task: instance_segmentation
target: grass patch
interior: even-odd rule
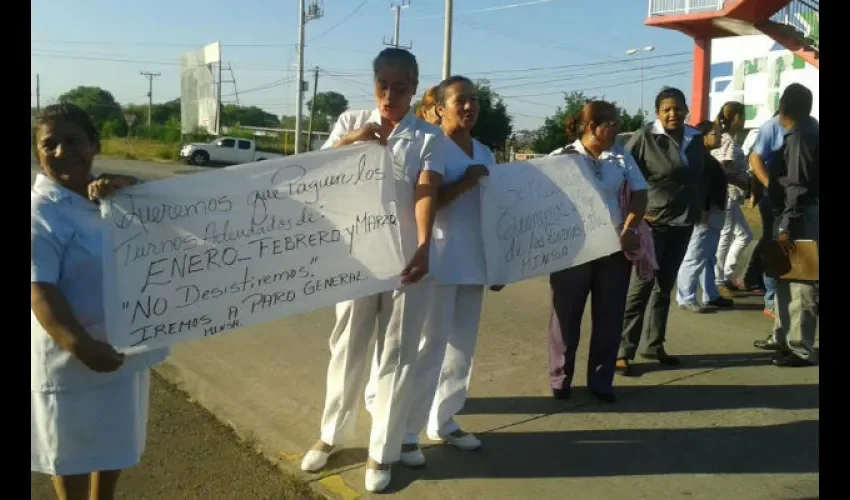
[[[101,154],[105,156],[119,157],[134,160],[159,161],[174,162],[179,160],[180,143],[176,142],[172,143],[140,138],[135,138],[128,141],[122,138],[109,138],[103,140],[101,144]]]
[[[101,155],[136,160],[167,162],[175,162],[179,161],[180,142],[168,142],[159,140],[143,138],[133,138],[129,141],[123,138],[112,137],[101,140]],[[294,154],[294,147],[291,143],[285,146],[281,143],[265,138],[261,138],[256,141],[258,149],[286,155]]]

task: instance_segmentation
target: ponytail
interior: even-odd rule
[[[567,137],[570,142],[580,139],[584,131],[586,125],[582,123],[582,112],[580,111],[565,118],[564,123],[565,130]]]
[[[608,120],[616,120],[618,116],[618,110],[614,104],[606,101],[595,100],[587,103],[576,113],[564,119],[564,123],[565,131],[568,138],[572,141],[580,139],[590,124],[594,122],[597,126]]]
[[[723,133],[728,133],[736,116],[744,116],[745,112],[745,107],[743,103],[735,101],[728,101],[722,106],[714,122]]]

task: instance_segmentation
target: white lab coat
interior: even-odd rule
[[[321,427],[321,440],[329,445],[340,446],[349,442],[353,436],[360,398],[365,388],[369,371],[367,358],[376,323],[373,383],[375,396],[370,408],[372,416],[369,456],[378,463],[386,464],[398,461],[405,430],[405,417],[408,412],[418,345],[433,289],[433,281],[426,277],[422,282],[392,291],[336,304],[336,323],[330,337],[331,358],[328,369],[326,398]],[[414,210],[414,188],[422,169],[444,174],[444,139],[439,128],[418,119],[411,112],[396,127],[388,138],[388,145],[394,160],[399,223],[405,259],[411,258],[417,246]],[[380,123],[379,111],[347,111],[340,116],[324,147],[330,147],[347,133],[370,123]]]
[[[460,196],[438,212],[434,230],[436,255],[434,272],[437,283],[435,295],[426,319],[416,367],[416,395],[409,414],[405,444],[418,443],[419,433],[427,426],[427,434],[433,438],[447,435],[459,429],[453,418],[463,407],[467,398],[480,319],[486,274],[481,225],[480,186]],[[472,159],[450,139],[446,137],[446,172],[443,183],[453,183],[460,179],[470,165],[495,166],[495,158],[489,148],[477,141],[473,143]]]

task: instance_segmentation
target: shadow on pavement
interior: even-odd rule
[[[580,412],[585,413],[655,413],[745,409],[803,410],[819,408],[819,386],[815,384],[797,385],[668,385],[645,387],[627,387],[617,390],[618,400],[615,404],[605,404],[597,402],[584,387],[574,388],[571,400],[562,401],[549,397],[516,397],[472,398],[468,400],[462,413],[466,415],[481,414],[521,414],[526,415]],[[635,397],[639,392],[642,397]]]
[[[755,303],[746,303],[736,302],[731,309],[741,311],[762,311],[765,307],[763,302]]]
[[[808,420],[781,425],[685,429],[596,430],[530,433],[477,433],[486,447],[476,452],[466,452],[442,445],[426,448],[427,467],[419,470],[411,470],[401,466],[394,467],[393,490],[397,491],[417,480],[437,480],[475,478],[510,478],[514,479],[634,476],[682,474],[755,474],[818,473],[818,421]]]

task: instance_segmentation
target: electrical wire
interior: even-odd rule
[[[349,14],[344,17],[336,24],[324,31],[308,40],[306,42],[311,42],[329,33],[337,28],[349,20],[364,6],[368,3],[369,0],[364,0],[354,8]]]

